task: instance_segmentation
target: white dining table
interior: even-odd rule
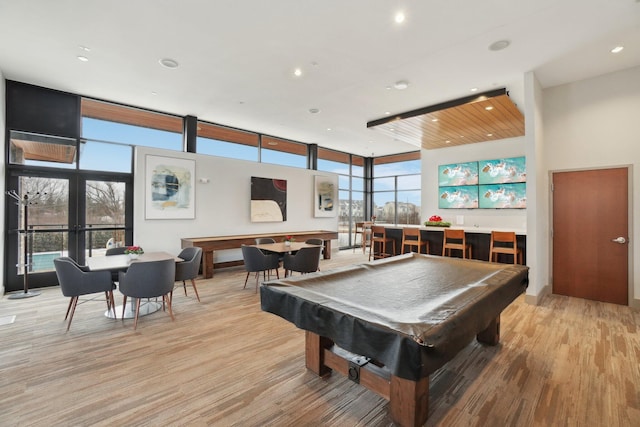
[[[117,255],[89,257],[86,262],[91,271],[109,271],[113,272],[122,271],[126,271],[132,263],[155,261],[173,259],[177,262],[183,261],[182,259],[166,252],[146,252],[136,257],[127,254]],[[116,306],[116,314],[115,318],[135,318],[136,298],[129,298],[125,307],[123,316],[123,305]],[[140,304],[139,316],[143,316],[157,311],[163,306],[159,303],[147,299],[147,301]],[[105,312],[105,317],[114,318],[113,311],[109,310]]]

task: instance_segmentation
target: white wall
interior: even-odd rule
[[[634,173],[640,166],[640,66],[626,70],[543,90],[543,112],[545,151],[545,161],[548,171],[600,168],[632,165],[631,200],[633,214],[630,220],[631,236],[633,294],[634,298],[629,304],[640,308],[640,251],[634,251],[634,243],[640,239],[640,228],[638,224],[640,217],[640,197],[637,197],[637,190],[640,186],[640,174]]]
[[[180,239],[186,237],[200,237],[224,235],[321,230],[338,231],[338,217],[326,218],[315,218],[313,214],[314,204],[314,175],[337,176],[330,173],[283,166],[217,157],[138,147],[136,153],[134,180],[134,243],[148,250],[157,250],[179,253],[181,245]],[[144,208],[145,194],[145,157],[148,154],[196,160],[195,220],[146,220]],[[283,222],[253,223],[250,220],[250,180],[252,176],[287,180],[287,220]],[[241,259],[241,252],[237,251],[223,251],[213,262],[227,261]],[[199,178],[209,178],[209,184],[199,183]]]
[[[439,215],[446,221],[456,224],[456,216],[463,216],[464,226],[476,226],[484,228],[503,228],[526,229],[526,210],[520,209],[438,209],[438,166],[444,164],[523,156],[525,155],[525,137],[520,137],[496,141],[472,144],[433,150],[422,150],[422,201],[421,213],[423,222],[433,215]]]
[[[543,94],[542,89],[533,72],[525,74],[525,82],[527,94],[527,100],[525,104],[525,129],[528,185],[527,186],[527,264],[530,268],[529,275],[529,285],[527,289],[526,301],[533,304],[538,304],[543,295],[550,292],[549,281],[549,268],[550,264],[549,249],[549,221],[548,176],[545,162],[542,105]]]

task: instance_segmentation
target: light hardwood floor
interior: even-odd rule
[[[106,307],[102,298],[79,305],[69,332],[65,333],[64,315],[68,301],[57,288],[44,289],[40,296],[22,300],[0,299],[0,319],[16,315],[15,323],[0,326],[0,426],[390,426],[386,400],[337,374],[322,380],[304,368],[304,332],[279,317],[261,311],[252,281],[243,291],[245,272],[241,267],[217,270],[214,279],[197,281],[202,303],[197,302],[190,287],[188,298],[178,288],[174,294],[175,323],[163,311],[141,318],[136,332],[131,321],[111,320],[102,315]],[[460,354],[431,377],[428,426],[640,426],[640,312],[627,307],[551,295],[538,306],[527,305],[521,296],[503,312],[501,345],[494,347],[472,342]],[[366,255],[348,250],[333,254],[333,259],[321,261],[321,270],[366,260]]]

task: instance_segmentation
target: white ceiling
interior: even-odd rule
[[[505,87],[523,111],[523,74],[533,70],[544,88],[640,65],[640,0],[402,0],[109,0],[0,0],[0,70],[5,78],[179,115],[194,115],[204,120],[367,156],[413,151],[417,148],[365,127],[368,121],[469,95],[472,86],[482,91]],[[512,44],[498,53],[487,49],[492,42],[504,39]],[[171,70],[158,64],[161,58],[174,58],[181,66]],[[393,89],[394,82],[406,79],[410,84],[406,91]],[[404,11],[406,19],[402,26],[393,22],[396,11]],[[608,51],[620,43],[626,48],[615,56]],[[301,77],[292,76],[296,66],[304,70]],[[88,63],[77,60],[79,54],[88,57]],[[309,112],[312,107],[321,110],[316,115]]]

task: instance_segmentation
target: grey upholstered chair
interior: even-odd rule
[[[303,247],[294,254],[285,254],[284,257],[283,263],[285,271],[285,277],[290,276],[293,271],[299,272],[304,274],[317,271],[318,270],[320,254],[322,248],[318,246],[313,247]]]
[[[276,243],[276,240],[272,238],[256,238],[255,240],[256,244],[263,244]]]
[[[180,258],[184,261],[176,263],[175,280],[178,281],[182,281],[185,294],[185,297],[187,295],[186,284],[185,280],[190,280],[198,301],[200,302],[198,291],[196,286],[195,279],[198,276],[201,263],[202,253],[202,248],[198,247],[189,247],[182,250],[178,256]]]
[[[105,255],[108,256],[117,255],[121,255],[125,253],[125,250],[128,248],[125,246],[121,247],[113,247],[106,250]]]
[[[69,330],[77,304],[79,296],[95,293],[104,292],[106,297],[107,305],[108,310],[113,310],[115,319],[115,307],[113,295],[113,289],[115,289],[115,285],[111,279],[111,273],[108,271],[89,271],[86,266],[80,266],[72,259],[68,257],[61,257],[53,260],[59,284],[63,295],[71,298],[64,320],[68,320],[67,331]]]
[[[125,246],[121,246],[123,247],[113,247],[106,250],[105,255],[105,256],[122,255],[124,254],[127,247]],[[118,275],[119,271],[112,271],[111,273],[113,282],[117,282],[119,280]]]
[[[246,286],[250,273],[255,272],[256,274],[256,293],[258,288],[258,283],[259,273],[262,272],[264,278],[270,277],[270,270],[275,269],[277,278],[279,278],[279,274],[278,270],[279,266],[279,255],[276,253],[271,253],[265,254],[257,248],[253,246],[242,245],[242,251],[245,269],[247,273],[243,290]]]
[[[309,244],[318,245],[322,247],[320,252],[319,259],[321,259],[324,252],[324,241],[323,239],[315,238],[310,238],[305,241],[305,243]],[[318,266],[318,271],[320,270]]]
[[[140,299],[162,297],[163,299],[163,307],[166,302],[171,319],[174,320],[171,303],[169,296],[173,289],[175,281],[175,276],[176,264],[174,259],[166,259],[166,260],[142,262],[132,262],[126,272],[119,272],[119,290],[124,295],[123,304],[123,319],[126,305],[127,297],[135,298],[135,311],[134,330],[137,326],[138,316],[140,309]]]
[[[257,245],[261,244],[265,244],[276,243],[276,240],[273,238],[267,237],[265,238],[255,238],[255,241]],[[280,262],[282,262],[283,258],[282,254],[278,254],[278,258]],[[270,254],[271,252],[264,250],[260,250],[265,254]]]

